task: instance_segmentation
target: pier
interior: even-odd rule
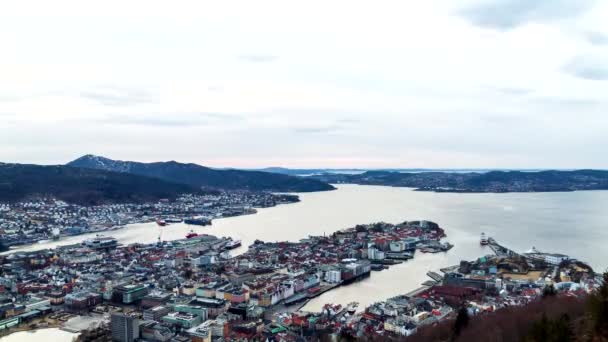
[[[443,280],[443,276],[442,276],[436,272],[432,271],[428,271],[430,272],[427,272],[427,276],[428,276],[432,279],[437,282],[441,282]]]
[[[510,249],[505,247],[497,242],[495,239],[490,237],[489,239],[488,237],[488,245],[498,257],[509,257],[520,256],[520,254]]]

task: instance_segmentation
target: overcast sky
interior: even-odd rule
[[[287,1],[107,1],[18,1],[4,1],[0,6],[0,161],[50,164],[63,163],[89,153],[117,159],[145,161],[176,160],[214,166],[245,167],[277,166],[298,167],[608,168],[608,1],[562,0]]]

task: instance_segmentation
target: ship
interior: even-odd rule
[[[352,315],[357,312],[356,311],[358,307],[359,303],[357,302],[352,302],[348,304],[346,308],[347,314],[348,312],[351,316]]]
[[[482,232],[481,234],[480,243],[482,245],[488,245],[488,240],[485,234],[485,233]]]
[[[94,249],[101,249],[112,248],[117,247],[118,243],[118,242],[115,238],[109,237],[105,237],[101,235],[97,234],[95,238],[85,240],[82,244],[87,247]]]
[[[231,240],[223,247],[227,250],[229,250],[237,248],[241,246],[241,240]]]
[[[204,226],[209,225],[211,224],[211,220],[210,220],[206,218],[188,218],[183,220],[185,224],[194,225]]]
[[[192,229],[186,236],[187,239],[189,239],[199,236],[199,234],[195,233]]]

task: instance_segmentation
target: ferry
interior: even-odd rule
[[[223,247],[228,250],[229,250],[237,248],[241,246],[241,240],[231,240]]]
[[[485,234],[485,233],[482,232],[481,235],[480,241],[480,245],[488,245],[488,240]]]
[[[95,238],[85,240],[82,244],[87,247],[95,249],[99,249],[112,248],[117,247],[118,243],[118,242],[115,238],[109,237],[105,237],[99,234],[97,234]]]

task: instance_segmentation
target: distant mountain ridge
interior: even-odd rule
[[[370,171],[360,174],[324,174],[310,177],[332,183],[347,183],[367,185],[381,185],[386,186],[409,187],[422,191],[449,192],[543,192],[589,190],[608,190],[608,171],[600,170],[584,170],[564,171],[549,170],[535,172],[513,171],[492,171],[481,173],[473,172],[461,173],[427,172],[411,173],[383,171]]]
[[[67,166],[102,170],[125,173],[162,179],[166,181],[200,187],[233,190],[268,191],[283,192],[308,192],[334,190],[334,187],[324,182],[315,179],[295,177],[288,175],[258,171],[250,171],[226,169],[221,170],[190,163],[180,163],[175,161],[147,163],[115,160],[95,155],[86,155],[66,164]]]
[[[47,166],[23,164],[0,164],[0,202],[5,203],[18,202],[43,197],[51,197],[71,203],[86,205],[92,205],[116,203],[141,203],[155,201],[166,198],[173,199],[182,194],[202,192],[199,188],[187,185],[173,183],[158,179],[130,174],[101,170],[71,167],[61,165]]]

